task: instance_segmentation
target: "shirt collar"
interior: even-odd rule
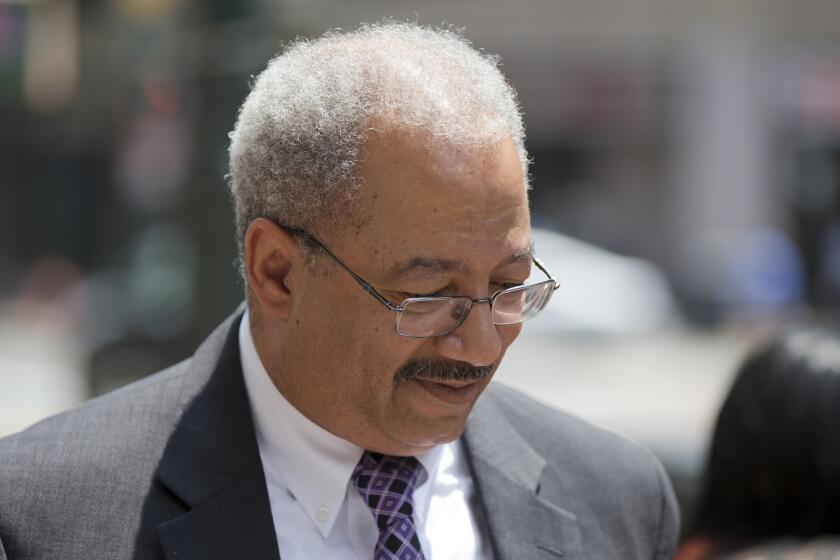
[[[413,498],[415,507],[415,518],[424,521],[429,508],[433,493],[432,489],[435,485],[440,473],[439,468],[441,464],[444,448],[449,446],[453,446],[455,442],[450,444],[438,445],[433,447],[421,454],[416,455],[416,459],[425,468],[425,474],[418,478]]]
[[[362,448],[334,435],[313,422],[301,413],[277,390],[264,367],[254,344],[246,311],[240,324],[239,339],[243,374],[255,424],[261,455],[274,466],[289,490],[325,538],[330,532],[345,498],[348,481],[363,452]]]
[[[250,328],[247,310],[240,323],[239,342],[243,375],[254,421],[258,444],[262,458],[276,468],[286,486],[325,538],[330,533],[345,498],[352,473],[364,452],[362,448],[335,435],[314,423],[294,407],[273,384],[257,352]],[[418,481],[415,496],[416,515],[424,519],[431,496],[429,480],[435,481],[444,446],[438,445],[415,457],[427,472]]]

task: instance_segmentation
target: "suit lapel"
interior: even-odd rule
[[[196,352],[186,375],[181,397],[183,413],[168,443],[158,470],[159,481],[189,507],[187,513],[158,526],[158,534],[167,558],[184,560],[199,559],[246,558],[276,560],[279,556],[264,476],[242,374],[238,343],[238,327],[242,313],[237,313],[218,328]]]
[[[561,557],[567,560],[583,558],[577,516],[539,497],[539,485],[546,462],[522,437],[504,417],[504,412],[495,404],[493,394],[487,394],[478,401],[469,418],[464,436],[464,441],[473,476],[488,525],[497,560],[515,560],[521,558],[548,559]]]

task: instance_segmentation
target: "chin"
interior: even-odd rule
[[[429,447],[452,442],[458,439],[463,433],[465,428],[466,418],[447,423],[449,425],[443,425],[433,432],[425,434],[417,439],[422,439],[425,443],[424,447]]]
[[[437,439],[435,440],[433,445],[437,445],[446,444],[457,440],[462,435],[464,430],[462,429],[454,433],[445,434],[439,435]]]

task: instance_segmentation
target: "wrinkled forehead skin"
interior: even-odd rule
[[[530,245],[530,233],[527,191],[517,151],[509,136],[481,139],[469,144],[457,144],[430,138],[428,134],[396,127],[379,126],[369,135],[359,172],[362,182],[358,207],[365,217],[354,230],[336,240],[338,244],[349,242],[381,261],[394,260],[402,254],[425,254],[463,260],[480,268],[495,265],[505,252]]]

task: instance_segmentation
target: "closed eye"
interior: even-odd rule
[[[455,294],[448,293],[448,288],[430,293],[421,293],[397,292],[402,299],[413,298],[446,297],[450,297]],[[505,283],[499,282],[495,282],[490,284],[489,294],[491,295],[499,291],[523,286],[525,282],[509,282]]]
[[[443,291],[438,291],[431,293],[424,294],[404,292],[399,292],[400,297],[404,299],[413,298],[419,298],[440,297],[444,297]]]
[[[495,293],[495,292],[523,286],[525,282],[514,282],[512,283],[499,283],[491,284],[492,289],[490,293]]]

